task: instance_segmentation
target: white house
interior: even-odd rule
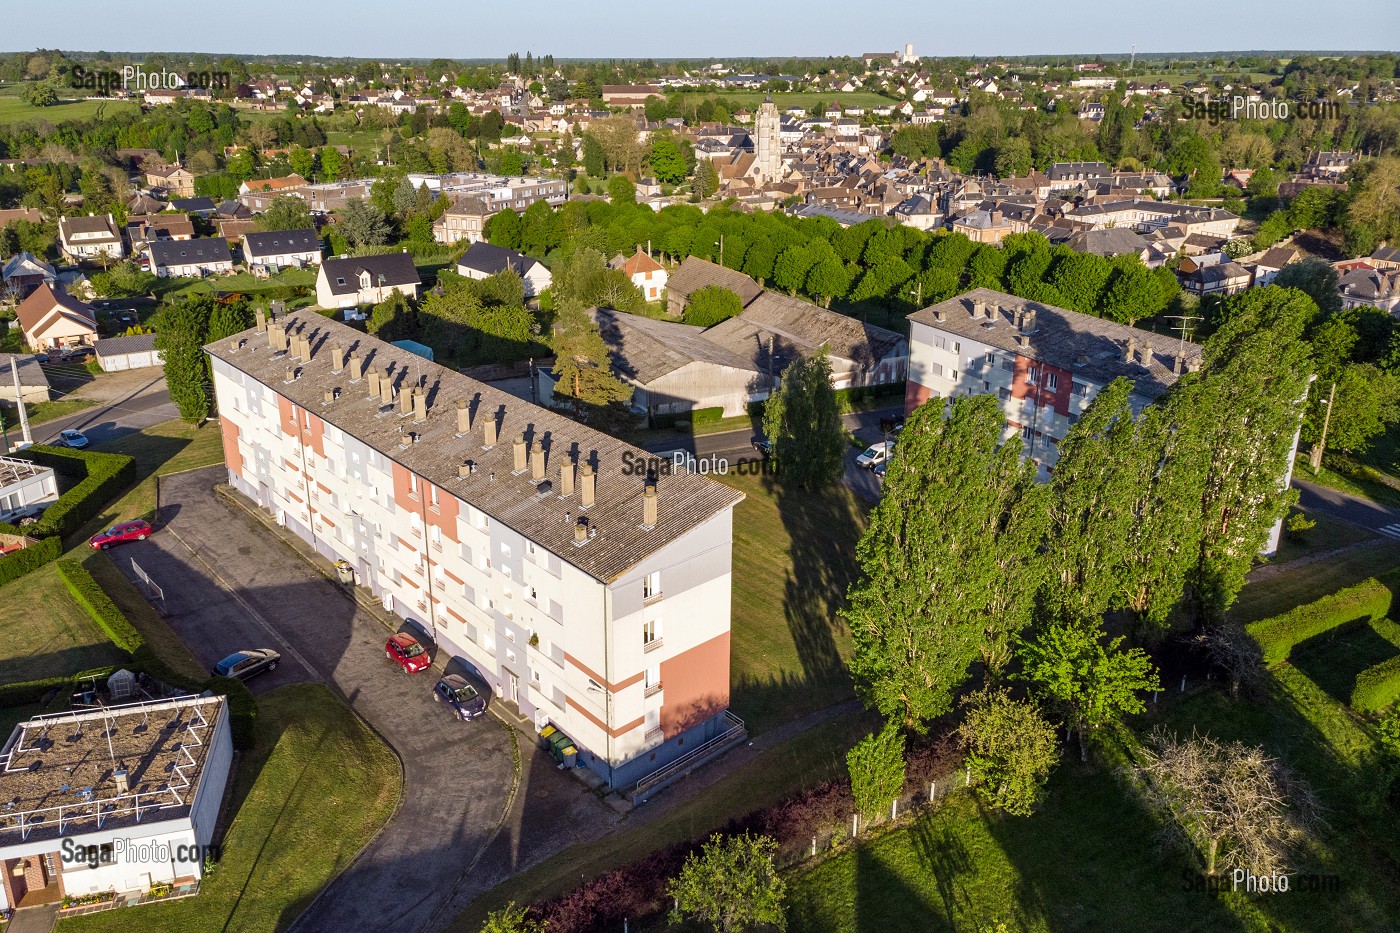
[[[29,894],[40,893],[47,901],[114,890],[119,897],[148,891],[155,885],[173,885],[177,891],[190,892],[204,873],[234,753],[226,701],[220,696],[187,697],[36,716],[16,726],[2,752],[5,768],[0,773],[0,794],[8,803],[0,829],[0,909],[13,909]]]
[[[288,268],[303,268],[319,265],[322,259],[322,242],[314,228],[292,230],[245,233],[242,239],[244,261],[254,274],[269,275]]]
[[[85,216],[60,217],[59,222],[59,239],[63,251],[71,260],[120,259],[125,255],[124,242],[110,213],[102,216],[89,214]]]
[[[14,524],[23,517],[41,512],[46,506],[56,501],[59,495],[53,470],[22,459],[0,456],[0,522]]]
[[[410,298],[417,298],[421,283],[421,279],[410,254],[403,252],[361,257],[339,257],[326,260],[320,265],[316,285],[317,303],[324,308],[352,308],[360,305],[380,303],[396,291]]]
[[[618,256],[609,264],[627,274],[633,285],[641,291],[647,301],[659,301],[663,296],[669,275],[664,268],[647,254],[642,252],[640,245],[634,255],[625,258]]]
[[[538,261],[521,253],[484,242],[476,242],[471,245],[459,262],[457,268],[458,273],[468,278],[481,280],[508,270],[514,271],[522,280],[526,297],[533,297],[552,285],[552,275],[547,267]]]
[[[152,273],[159,277],[179,277],[213,275],[233,272],[233,257],[227,240],[221,236],[188,240],[156,240],[147,244],[147,252]]]

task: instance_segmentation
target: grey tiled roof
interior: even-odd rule
[[[1137,394],[1152,399],[1162,394],[1179,376],[1173,371],[1174,355],[1182,348],[1186,362],[1201,360],[1202,347],[1150,332],[981,287],[908,315],[910,320],[1074,372],[1102,386],[1122,375],[1133,380]],[[1030,309],[1036,312],[1027,345],[1020,345],[1014,319],[1017,312]],[[1137,349],[1152,348],[1150,362],[1145,366],[1125,360],[1130,339]],[[974,303],[979,301],[992,312],[991,318],[973,318]]]
[[[362,270],[371,273],[372,286],[394,287],[398,285],[421,284],[421,279],[410,254],[401,252],[359,257],[334,258],[323,261],[320,274],[325,276],[333,295],[356,294],[359,290],[359,275]],[[336,284],[339,278],[345,279],[345,285]]]
[[[652,456],[636,447],[313,312],[298,311],[284,319],[290,332],[307,335],[313,349],[311,361],[298,364],[299,378],[285,382],[289,357],[271,353],[267,336],[253,329],[206,346],[206,351],[413,472],[468,503],[596,579],[608,582],[744,498],[742,492],[699,475],[682,473],[658,477],[658,520],[652,528],[643,527],[642,476],[623,475],[629,459]],[[369,370],[387,371],[401,391],[420,384],[426,387],[429,409],[427,422],[414,425],[412,418],[380,413],[379,401],[368,397]],[[542,443],[546,451],[546,476],[554,487],[542,496],[527,474],[513,476],[513,438],[518,434]],[[597,476],[595,505],[580,512],[578,488],[568,499],[558,498],[560,466],[570,458],[593,466]],[[366,378],[352,385],[348,370],[333,373],[330,348],[333,341],[364,359]],[[464,437],[457,437],[457,404],[460,399],[473,411],[472,430]],[[597,534],[581,546],[574,545],[574,523],[583,515]],[[497,418],[498,441],[490,450],[482,448],[486,418]],[[471,460],[476,472],[459,480],[458,466]],[[323,393],[339,389],[339,397],[327,404]],[[403,433],[417,433],[417,443]]]
[[[612,365],[616,371],[642,386],[692,363],[701,362],[757,372],[757,368],[750,362],[705,337],[702,328],[669,321],[652,319],[600,307],[591,311],[612,354]]]
[[[155,333],[122,336],[98,340],[93,347],[98,357],[111,357],[134,353],[151,352],[155,347]]]
[[[769,366],[769,346],[778,363],[775,369],[779,371],[799,356],[808,357],[825,345],[831,355],[870,368],[899,346],[904,337],[897,333],[780,293],[765,291],[741,313],[706,330],[705,339],[724,347],[765,373]]]
[[[303,229],[267,232],[252,232],[245,234],[245,259],[252,262],[259,258],[311,251],[319,251],[322,247],[322,242],[315,229]]]
[[[232,255],[227,240],[221,237],[186,240],[156,240],[146,244],[155,265],[162,266],[232,262]]]

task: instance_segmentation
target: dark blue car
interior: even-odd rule
[[[446,674],[435,685],[433,694],[435,701],[446,703],[453,708],[457,717],[462,720],[467,721],[485,714],[487,703],[486,698],[462,676],[455,674]]]

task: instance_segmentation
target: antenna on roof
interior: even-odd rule
[[[1179,341],[1178,356],[1184,355],[1184,347],[1189,338],[1193,323],[1203,320],[1203,317],[1194,315],[1174,315],[1166,318],[1179,322],[1171,328],[1179,332]]]

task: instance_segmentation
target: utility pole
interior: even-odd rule
[[[23,440],[28,444],[33,444],[26,410],[24,404],[18,369],[17,355],[12,355],[10,360],[12,377],[15,390],[16,404],[20,422]]]
[[[1335,379],[1329,392],[1320,439],[1312,445],[1310,453],[1310,464],[1313,474],[1317,475],[1320,470],[1324,450],[1330,425],[1330,418],[1335,400],[1337,384]]]

